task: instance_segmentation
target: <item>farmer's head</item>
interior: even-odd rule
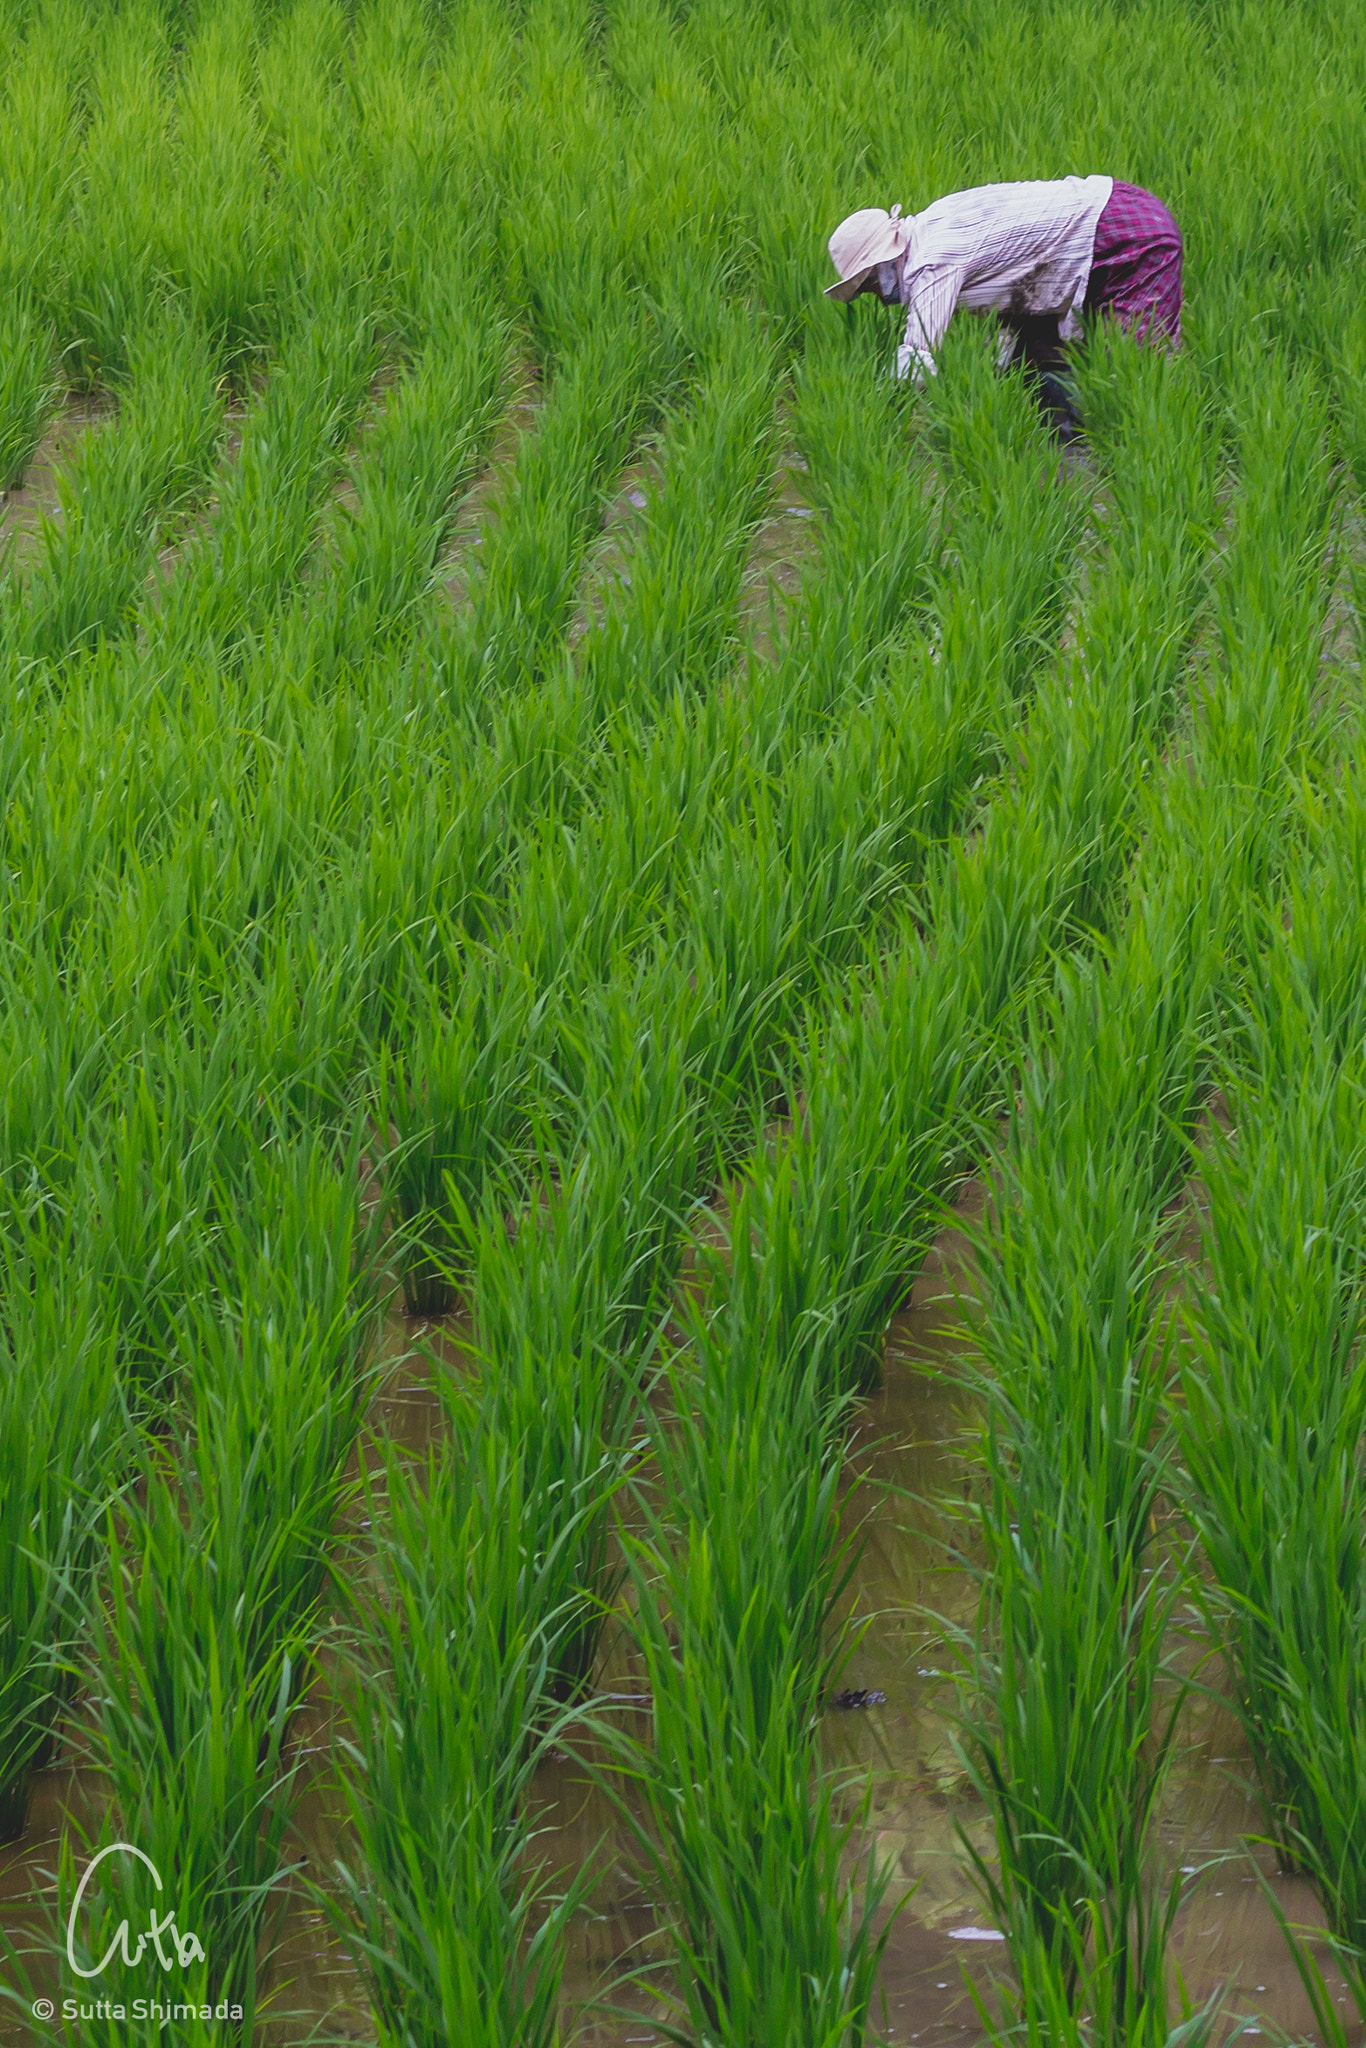
[[[873,292],[886,303],[894,303],[899,296],[902,262],[911,236],[911,223],[901,221],[899,205],[888,211],[876,208],[863,209],[845,218],[829,238],[828,249],[837,273],[837,282],[827,288],[826,295],[845,303],[864,292]]]

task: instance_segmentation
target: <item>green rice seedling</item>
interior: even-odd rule
[[[171,178],[174,200],[160,225],[164,260],[171,283],[186,295],[191,316],[229,362],[248,362],[268,336],[268,304],[273,284],[267,181],[263,175],[260,117],[250,89],[256,11],[242,0],[226,0],[204,11],[187,45],[175,100]]]
[[[824,1319],[771,1316],[770,1261],[755,1257],[748,1194],[736,1205],[729,1272],[716,1263],[714,1312],[694,1318],[697,1370],[673,1369],[678,1428],[655,1439],[665,1508],[640,1503],[646,1534],[623,1538],[636,1605],[634,1628],[651,1692],[652,1743],[647,1749],[611,1726],[606,1732],[631,1793],[621,1801],[641,1858],[667,1903],[676,1987],[661,1996],[660,2026],[673,2041],[860,2043],[868,2038],[869,2011],[887,1931],[873,1932],[891,1874],[870,1864],[858,1884],[842,1868],[862,1816],[838,1819],[832,1788],[815,1770],[814,1733],[831,1664],[825,1636],[851,1561],[835,1539],[841,1452],[820,1358]]]
[[[21,480],[60,397],[61,388],[55,372],[51,335],[41,319],[23,297],[9,295],[0,319],[0,492],[14,488]]]
[[[651,871],[664,865],[658,858],[634,872],[622,866],[633,850],[623,834],[614,841],[589,830],[574,834],[558,823],[552,810],[539,832],[528,831],[507,884],[508,901],[499,920],[500,930],[517,934],[517,952],[538,987],[589,986],[610,978],[615,964],[641,946],[659,926],[658,888]]]
[[[508,487],[483,529],[481,554],[469,615],[457,617],[452,633],[450,687],[457,715],[477,718],[495,691],[511,682],[535,679],[567,626],[610,467],[623,458],[641,418],[652,365],[648,332],[629,302],[605,315],[587,332],[578,351],[561,366],[533,431],[524,437]]]
[[[368,1023],[365,1014],[365,957],[354,928],[336,948],[323,945],[305,917],[288,923],[262,963],[240,963],[231,956],[223,962],[212,1005],[213,1039],[226,1055],[234,1052],[251,1073],[261,1104],[281,1129],[299,1136],[346,1123],[363,1093],[367,1064]]]
[[[1149,1443],[1157,1422],[1161,1378],[1137,1378],[1135,1362],[1151,1348],[1161,1214],[1184,1174],[1194,1122],[1210,1080],[1207,1051],[1226,929],[1209,913],[1209,867],[1170,845],[1161,848],[1162,894],[1133,904],[1133,921],[1114,944],[1086,961],[1060,965],[1055,992],[1031,1022],[1028,1038],[1041,1049],[1023,1072],[986,1241],[991,1254],[983,1269],[990,1375],[1012,1418],[1006,1435],[1037,1441],[1041,1453],[1064,1423],[1084,1460],[1119,1555],[1141,1548],[1148,1509],[1142,1496],[1128,1506],[1135,1448]],[[1109,1473],[1106,1447],[1113,1442],[1116,1465]]]
[[[652,1340],[655,1313],[681,1247],[682,1212],[706,1159],[695,1070],[690,1054],[711,1017],[705,997],[679,963],[622,962],[604,986],[561,1006],[546,1070],[546,1107],[569,1145],[611,1172],[638,1235],[620,1269],[630,1286],[613,1288],[625,1358],[635,1362]]]
[[[755,831],[743,816],[732,833],[703,847],[683,879],[676,922],[688,935],[705,981],[720,993],[731,1028],[727,1065],[754,1073],[764,1098],[773,1103],[778,1092],[777,1049],[787,1034],[803,993],[803,970],[810,970],[800,947],[801,923],[791,873],[771,829]],[[721,1044],[717,1041],[715,1065],[720,1066]]]
[[[351,1733],[341,1753],[343,1784],[352,1834],[331,1883],[316,1895],[358,1960],[382,2043],[439,2045],[456,2039],[498,2048],[553,2048],[560,2038],[557,2013],[564,1933],[583,1887],[580,1879],[561,1897],[548,1896],[524,1813],[531,1780],[549,1737],[528,1735],[550,1682],[549,1636],[557,1625],[564,1578],[559,1553],[577,1540],[572,1518],[547,1544],[525,1540],[536,1525],[517,1444],[493,1430],[473,1403],[453,1397],[451,1451],[419,1470],[390,1453],[385,1464],[386,1521],[376,1571],[348,1575],[349,1608],[358,1630],[347,1700]]]
[[[216,1287],[213,1251],[225,1218],[234,1212],[233,1182],[246,1173],[254,1146],[245,1120],[251,1090],[232,1074],[233,1046],[223,1043],[203,1057],[200,1049],[168,1035],[161,1069],[131,1060],[75,1135],[73,1168],[66,1198],[82,1255],[99,1278],[103,1313],[116,1337],[125,1393],[134,1409],[166,1399],[182,1348],[181,1324],[188,1303]]]
[[[215,364],[203,338],[172,310],[129,344],[131,360],[117,424],[88,431],[57,479],[59,513],[40,524],[41,555],[24,585],[14,587],[6,638],[24,658],[67,660],[82,653],[98,636],[111,637],[130,628],[154,563],[156,544],[192,495],[203,488],[219,444],[223,424]]]
[[[185,1339],[194,1440],[181,1447],[185,1468],[195,1472],[193,1512],[233,1601],[250,1586],[267,1636],[309,1628],[325,1583],[327,1542],[344,1493],[344,1472],[363,1415],[377,1301],[371,1225],[360,1220],[356,1138],[341,1146],[317,1135],[263,1152],[252,1168],[251,1225],[226,1223],[216,1259],[220,1292],[215,1299],[187,1304]],[[255,1621],[238,1624],[249,1650],[257,1643]]]
[[[885,1324],[934,1229],[937,1201],[958,1165],[967,1131],[960,1107],[978,1095],[983,1048],[972,1043],[977,1021],[950,978],[937,973],[916,934],[898,932],[886,953],[848,993],[826,986],[803,1034],[801,1062],[788,1088],[800,1119],[790,1150],[778,1152],[762,1199],[761,1241],[772,1258],[780,1249],[769,1241],[768,1201],[790,1205],[791,1257],[798,1272],[820,1276],[835,1326],[827,1367],[832,1395],[868,1391],[879,1382]]]
[[[0,1059],[0,1159],[3,1163],[4,1234],[45,1217],[55,1223],[64,1211],[83,1129],[104,1089],[106,1047],[103,1034],[87,1011],[76,1008],[41,960],[38,973],[5,974],[4,1000],[0,1007],[4,1035]]]
[[[1043,1949],[1034,1930],[1022,1928],[1015,1939],[1025,1957],[1018,1994],[1013,1994],[1011,2030],[1004,2038],[999,2031],[999,2019],[976,1984],[967,1987],[990,2039],[1006,2038],[1027,2048],[1091,2048],[1096,2041],[1124,2039],[1125,2007],[1116,2004],[1113,1976],[1104,1962],[1087,1973],[1092,1953],[1102,1953],[1105,1939],[1094,1904],[1089,1914],[1094,1933],[1079,1942],[1074,1972],[1054,1968],[1055,1956]],[[1193,2011],[1182,1993],[1182,2017],[1172,2026],[1165,2018],[1166,1986],[1154,1984],[1157,2008],[1141,2008],[1132,2024],[1134,2041],[1156,2040],[1161,2048],[1205,2048],[1214,2041],[1230,2040],[1243,2030],[1240,2023],[1221,2035],[1219,2030],[1224,2001],[1220,1991],[1212,1994],[1203,2007]]]
[[[530,1209],[510,1241],[503,1212],[506,1199],[489,1198],[471,1233],[473,1321],[491,1425],[519,1452],[525,1501],[525,1539],[535,1554],[556,1560],[555,1626],[547,1626],[548,1700],[571,1701],[583,1693],[591,1678],[616,1574],[609,1541],[611,1502],[628,1462],[626,1431],[634,1394],[668,1313],[677,1225],[669,1223],[683,1193],[667,1169],[678,1158],[677,1137],[659,1131],[663,1160],[647,1151],[648,1130],[618,1130],[604,1102],[580,1158],[559,1165],[555,1184],[530,1183]],[[687,1131],[687,1102],[678,1111],[679,1129]]]
[[[416,983],[400,1047],[381,1046],[377,1073],[377,1111],[381,1128],[398,1141],[385,1172],[386,1197],[404,1233],[403,1293],[410,1315],[443,1314],[454,1305],[460,1279],[460,1217],[479,1208],[489,1179],[506,1171],[510,1150],[526,1128],[539,1012],[523,979],[505,967],[475,956],[469,962],[449,1013],[436,992]]]
[[[82,73],[88,56],[93,24],[78,7],[55,3],[36,10],[21,41],[7,55],[4,82],[4,122],[9,145],[0,175],[4,188],[0,219],[0,297],[12,319],[15,301],[33,297],[40,322],[53,311],[49,270],[59,262],[71,205],[71,170],[79,139]]]
[[[354,419],[376,360],[368,321],[354,303],[342,302],[319,314],[292,341],[255,414],[244,428],[241,448],[220,489],[216,514],[209,534],[188,550],[174,577],[163,585],[159,610],[145,621],[152,648],[163,663],[215,648],[229,651],[268,616],[301,568],[314,539],[319,498],[334,468],[338,445]]]
[[[167,26],[162,8],[144,3],[125,10],[97,41],[89,84],[91,116],[82,138],[79,189],[68,234],[65,323],[72,336],[64,354],[73,385],[89,390],[128,373],[130,343],[150,324],[155,290],[160,224],[169,206],[167,132],[169,119]]]
[[[934,579],[943,562],[940,510],[912,443],[908,460],[904,398],[889,385],[875,383],[869,350],[831,347],[809,351],[794,375],[792,431],[806,468],[805,492],[819,517],[820,567],[804,580],[779,661],[790,683],[799,682],[815,716],[866,686],[886,642],[923,618],[937,594]]]
[[[1016,1983],[1004,1988],[992,2038],[1012,2038],[1029,2010],[1056,1998],[1076,2015],[1091,2014],[1090,2040],[1165,2043],[1170,2028],[1167,1977],[1172,1925],[1183,1895],[1180,1877],[1160,1879],[1151,1867],[1155,1812],[1171,1756],[1181,1689],[1164,1658],[1162,1642],[1181,1588],[1179,1572],[1160,1574],[1129,1557],[1114,1561],[1114,1537],[1083,1477],[1060,1481],[1028,1442],[1014,1440],[999,1455],[1029,1469],[1032,1483],[1016,1482],[1007,1499],[1018,1520],[990,1537],[991,1578],[981,1616],[992,1645],[972,1667],[980,1693],[966,1716],[963,1751],[970,1783],[993,1812],[993,1856],[968,1852],[988,1910],[1009,1936]]]
[[[1217,1147],[1204,1166],[1210,1200],[1205,1247],[1210,1271],[1194,1280],[1189,1352],[1176,1413],[1184,1468],[1183,1503],[1196,1525],[1219,1592],[1207,1602],[1209,1623],[1235,1671],[1234,1702],[1248,1729],[1269,1823],[1284,1858],[1308,1874],[1323,1905],[1338,1962],[1359,2015],[1366,2010],[1360,1952],[1366,1944],[1366,1894],[1359,1851],[1361,1500],[1359,1452],[1363,1422],[1358,1320],[1363,1158],[1360,1140],[1360,944],[1350,915],[1362,861],[1360,770],[1355,763],[1340,801],[1322,815],[1290,894],[1288,926],[1277,909],[1266,921],[1226,1079],[1238,1140]],[[1335,2016],[1310,1957],[1297,1942],[1293,1953],[1321,2020]]]
[[[116,1826],[158,1864],[180,1928],[197,1930],[202,1951],[188,1986],[211,2004],[229,1995],[253,2015],[278,1923],[294,1762],[285,1754],[292,1713],[303,1693],[320,1623],[328,1548],[364,1406],[367,1351],[373,1334],[373,1284],[358,1227],[356,1160],[316,1141],[260,1151],[253,1164],[252,1222],[227,1225],[216,1259],[218,1292],[187,1303],[182,1318],[189,1365],[186,1424],[145,1446],[143,1492],[110,1527],[110,1601],[92,1619],[91,1675],[97,1706],[93,1748],[110,1782]]]
[[[129,1510],[126,1540],[114,1526],[109,1531],[109,1605],[92,1609],[92,1676],[99,1705],[90,1747],[107,1776],[114,1807],[105,1824],[108,1839],[134,1842],[155,1864],[164,1886],[154,1903],[159,1917],[171,1912],[181,1933],[195,1933],[202,1956],[180,1973],[177,1990],[197,2004],[229,1997],[254,2016],[262,1968],[270,1958],[288,1866],[285,1840],[292,1768],[284,1753],[303,1645],[285,1617],[280,1627],[264,1606],[269,1590],[220,1580],[203,1531],[187,1532],[165,1461],[149,1473],[145,1504]],[[93,1925],[83,1966],[99,1962],[125,1909],[109,1882],[92,1884],[86,1897]],[[102,1981],[103,1997],[126,2004],[147,1993],[146,1970],[127,1969],[118,1953]],[[76,1880],[69,1841],[57,1894],[63,1922],[73,1906]],[[263,1659],[258,1646],[268,1630],[273,1648]]]
[[[667,423],[668,453],[659,490],[649,493],[641,531],[610,581],[603,612],[578,651],[590,725],[625,708],[635,724],[671,690],[692,687],[718,673],[735,652],[734,623],[747,549],[767,497],[776,450],[774,412],[775,361],[762,336],[737,322],[723,337],[717,358],[704,375],[688,413]]]
[[[334,676],[342,661],[359,662],[411,618],[426,591],[461,488],[469,481],[486,444],[500,404],[507,356],[507,336],[502,321],[475,303],[469,286],[461,280],[428,313],[430,328],[425,348],[389,397],[350,473],[358,501],[355,512],[341,509],[331,550],[321,570],[301,591],[293,621],[303,642],[294,660],[318,680]]]
[[[112,1334],[100,1316],[98,1293],[56,1232],[40,1221],[22,1234],[12,1232],[4,1245],[0,1310],[0,1449],[6,1478],[0,1498],[0,1600],[6,1620],[0,1636],[0,1840],[13,1840],[24,1830],[32,1773],[50,1762],[70,1686],[66,1669],[93,1578],[107,1491],[117,1481],[122,1435]]]

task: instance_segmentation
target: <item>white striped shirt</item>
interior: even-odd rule
[[[901,301],[908,307],[905,338],[898,352],[897,374],[903,377],[914,362],[918,372],[935,373],[934,355],[956,308],[1012,315],[1057,315],[1064,341],[1080,334],[1079,314],[1089,282],[1097,221],[1111,195],[1113,180],[1104,174],[1058,180],[995,184],[945,196],[913,218],[911,237],[901,264]]]

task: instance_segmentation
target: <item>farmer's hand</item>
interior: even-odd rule
[[[904,342],[898,347],[894,374],[897,380],[904,381],[909,375],[917,388],[924,389],[924,366],[922,361],[916,354],[909,343]],[[931,363],[930,370],[934,375],[934,367]]]

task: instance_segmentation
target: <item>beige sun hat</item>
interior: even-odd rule
[[[826,288],[826,296],[848,302],[856,295],[873,269],[902,255],[910,238],[910,223],[901,221],[899,204],[889,211],[878,208],[862,209],[845,218],[829,238],[828,249],[838,275],[837,283]]]

